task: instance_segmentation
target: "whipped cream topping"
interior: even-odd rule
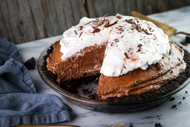
[[[72,27],[63,33],[63,37],[61,41],[60,42],[61,47],[61,51],[63,54],[61,58],[64,60],[78,52],[79,52],[86,47],[97,45],[101,45],[106,42],[107,42],[110,36],[111,30],[112,30],[114,26],[114,22],[118,20],[115,16],[111,16],[109,17],[91,18],[83,17],[80,21],[78,25]]]
[[[61,46],[61,51],[63,54],[61,58],[65,60],[69,57],[79,52],[86,47],[97,45],[101,45],[107,43],[104,60],[100,72],[107,76],[119,76],[128,73],[128,72],[138,68],[147,69],[148,65],[154,64],[161,60],[164,56],[169,54],[170,48],[168,36],[164,34],[162,30],[157,27],[152,23],[147,21],[138,19],[130,16],[125,16],[118,14],[114,16],[106,16],[98,18],[85,18],[87,17],[82,18],[79,24],[69,29],[63,33],[63,38],[60,42]]]

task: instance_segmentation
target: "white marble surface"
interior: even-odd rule
[[[189,98],[190,92],[190,85],[188,86],[178,93],[174,95],[175,99],[174,101],[168,101],[156,108],[144,111],[131,113],[104,113],[87,110],[72,104],[68,102],[60,95],[56,92],[50,88],[43,82],[38,73],[37,69],[30,71],[31,76],[39,93],[54,94],[59,96],[66,103],[72,108],[75,115],[74,121],[64,123],[62,124],[79,125],[85,127],[106,127],[106,126],[124,122],[128,125],[125,126],[128,127],[129,123],[133,123],[134,127],[154,127],[155,122],[159,122],[165,127],[190,127],[190,102]],[[190,6],[187,7],[162,13],[151,15],[150,17],[164,23],[176,28],[180,31],[185,31],[190,33]],[[33,56],[37,60],[42,50],[48,46],[61,38],[63,36],[57,36],[48,38],[17,45],[19,48],[24,60],[25,61]],[[178,36],[170,38],[174,41],[179,44],[180,41],[184,39],[185,35],[178,35]],[[175,104],[177,105],[177,109],[172,109],[171,106]],[[190,50],[190,45],[183,48]],[[183,103],[178,104],[180,100]],[[185,91],[189,91],[186,95]],[[181,99],[185,96],[185,100]],[[157,115],[161,116],[158,119]]]

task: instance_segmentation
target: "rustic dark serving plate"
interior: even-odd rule
[[[85,85],[80,85],[78,89],[78,93],[76,94],[73,93],[68,91],[63,88],[48,76],[45,72],[43,67],[44,61],[44,57],[45,55],[46,57],[48,48],[46,48],[41,54],[38,60],[38,70],[41,77],[45,82],[46,84],[59,93],[69,101],[72,103],[87,109],[99,111],[104,112],[125,112],[138,111],[148,109],[157,106],[167,100],[168,100],[169,97],[183,89],[186,86],[190,83],[189,73],[188,75],[188,79],[187,76],[184,81],[179,85],[173,89],[164,93],[157,95],[159,96],[153,96],[155,97],[148,100],[147,99],[143,100],[141,99],[131,103],[132,102],[128,102],[124,104],[110,104],[107,102],[101,101],[94,99],[89,99],[88,95],[84,94],[82,91],[84,88],[91,89],[91,92],[95,94],[98,86],[97,82],[91,82],[87,84],[89,85],[83,84]],[[188,52],[188,57],[190,56]]]

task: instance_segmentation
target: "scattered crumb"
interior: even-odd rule
[[[178,104],[181,104],[182,102],[180,100]]]
[[[88,88],[84,88],[83,90],[82,88],[82,91],[84,95],[88,95],[92,93],[93,92],[89,89]]]
[[[97,95],[96,94],[92,94],[87,97],[90,99],[96,99],[97,97]]]
[[[183,97],[183,100],[185,100],[185,97]]]
[[[133,124],[131,123],[130,122],[129,127],[133,127]]]
[[[173,108],[177,109],[177,105],[172,105],[172,109],[175,109]]]
[[[157,114],[157,118],[160,120],[161,119],[159,114],[158,116]]]
[[[185,91],[186,95],[188,92],[189,91]]]
[[[35,68],[35,66],[36,62],[33,56],[32,58],[28,59],[24,64],[27,69],[30,70],[36,69]]]
[[[173,101],[176,99],[173,97],[172,97],[168,100]]]
[[[156,121],[155,126],[156,127],[162,127],[161,123],[157,123]]]

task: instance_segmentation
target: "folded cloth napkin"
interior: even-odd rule
[[[55,123],[59,122],[70,121],[72,117],[72,112],[70,108],[63,103],[61,99],[54,95],[42,94],[37,94],[35,87],[26,68],[22,63],[21,55],[19,53],[17,48],[14,44],[9,42],[5,39],[0,39],[0,127],[7,127],[16,125],[21,124],[44,124]]]

